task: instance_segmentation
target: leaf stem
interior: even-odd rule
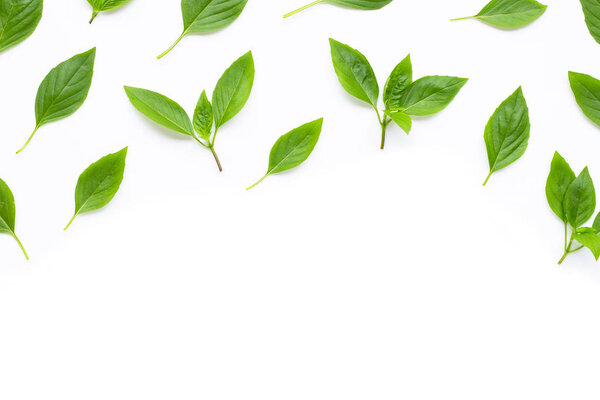
[[[250,190],[262,182],[269,174],[265,174],[265,176],[264,176],[258,181],[254,184],[246,189],[246,190]]]
[[[27,146],[30,142],[39,128],[41,126],[37,124],[34,130],[26,142],[16,153],[17,154],[21,153]]]
[[[93,24],[92,23],[97,16],[98,16],[99,12],[98,10],[94,9],[90,20],[89,23],[89,24]]]
[[[470,16],[468,17],[455,18],[450,20],[451,22],[470,19],[476,18],[476,16]]]
[[[15,239],[25,256],[26,260],[29,260],[29,257],[23,245],[20,240],[14,232],[13,231],[12,235],[14,239]]]
[[[213,155],[214,157],[220,172],[224,171],[223,170],[218,156],[215,150],[214,149],[214,144],[213,144],[208,147]]]
[[[565,242],[565,249],[564,253],[562,257],[557,264],[561,265],[564,260],[566,259],[567,255],[579,251],[585,246],[581,246],[574,249],[570,249],[573,243],[575,235],[575,231],[573,231],[571,235],[570,239],[567,244],[567,242]],[[565,222],[565,234],[566,232],[567,226]],[[568,236],[565,236],[565,240],[566,238]]]
[[[493,170],[491,170],[489,174],[483,184],[483,186],[487,186],[486,185],[491,177],[493,173]]]
[[[292,16],[313,6],[318,4],[322,2],[324,0],[318,0],[313,2],[298,9],[284,15],[283,17],[284,19]]]
[[[185,32],[183,32],[179,38],[165,51],[158,56],[157,59],[160,59],[167,55],[183,38],[185,36]]]
[[[71,225],[77,216],[78,215],[76,212],[64,229],[66,231]]]

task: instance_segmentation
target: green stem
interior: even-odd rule
[[[324,0],[318,0],[291,12],[284,15],[283,17],[284,19],[292,16],[313,6],[318,4],[322,2]]]
[[[183,38],[184,37],[186,32],[183,32],[179,38],[165,51],[158,56],[157,59],[160,59],[167,55]]]
[[[98,16],[99,12],[99,11],[94,9],[92,15],[91,20],[90,18],[89,24],[93,24],[92,23],[97,16]]]
[[[483,186],[487,186],[486,185],[491,177],[493,173],[493,171],[490,171],[490,172],[483,184]]]
[[[452,22],[456,21],[465,20],[469,19],[476,18],[476,16],[470,16],[468,17],[464,17],[451,19]]]
[[[251,186],[246,189],[246,190],[250,190],[256,186],[264,180],[268,175],[267,173],[266,175],[261,178],[261,179]]]
[[[76,212],[67,225],[64,229],[66,231],[71,225],[77,216],[78,215]]]
[[[17,154],[21,153],[27,146],[30,142],[39,128],[41,126],[37,124],[34,130],[26,142],[23,146],[23,147],[19,149],[16,153]]]
[[[218,156],[214,149],[214,144],[213,144],[209,146],[209,148],[214,157],[220,172],[224,171],[223,170]]]
[[[20,240],[14,232],[13,231],[12,235],[14,239],[15,239],[25,256],[26,260],[29,260],[29,257],[23,245]]]
[[[573,231],[569,241],[567,243],[565,239],[565,250],[564,253],[562,257],[557,264],[561,265],[568,255],[577,251],[581,250],[584,246],[579,247],[575,249],[571,250],[571,247],[573,243],[575,235],[575,232]],[[565,233],[567,228],[567,227],[565,222]],[[565,238],[566,239],[567,235]]]

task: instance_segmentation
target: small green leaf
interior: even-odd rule
[[[475,18],[494,26],[505,29],[514,29],[523,27],[530,24],[543,15],[548,7],[534,0],[491,0],[477,15],[470,17],[453,19],[453,21],[464,19]]]
[[[336,74],[343,88],[351,95],[371,105],[376,109],[379,96],[379,88],[376,77],[371,66],[365,56],[358,51],[333,39],[329,39],[330,43],[332,60]]]
[[[262,182],[267,176],[285,171],[296,167],[303,163],[311,154],[318,141],[322,128],[323,120],[322,118],[301,126],[280,137],[273,147],[270,154],[268,171],[258,182],[248,188],[247,191]]]
[[[484,137],[486,145],[490,168],[490,172],[484,184],[485,185],[493,173],[506,167],[516,161],[524,154],[527,147],[530,134],[530,125],[528,108],[520,86],[516,91],[497,108],[486,126]]]
[[[402,96],[406,89],[412,82],[412,77],[413,75],[410,55],[409,55],[395,67],[388,79],[384,88],[383,99],[386,109],[393,109],[399,107]]]
[[[407,134],[409,134],[412,126],[412,121],[410,116],[404,113],[400,112],[392,112],[386,111],[385,113]]]
[[[181,4],[184,27],[183,32],[173,45],[158,57],[160,59],[170,52],[186,35],[193,33],[207,33],[223,29],[232,23],[239,17],[247,3],[247,0],[182,0]]]
[[[596,198],[595,189],[587,167],[586,167],[576,179],[571,184],[568,188],[565,197],[564,207],[567,220],[570,225],[575,229],[580,227],[591,218],[596,207]]]
[[[360,10],[374,10],[382,8],[392,2],[394,0],[317,0],[296,10],[291,12],[284,15],[284,18],[287,18],[320,3],[327,3]]]
[[[176,102],[161,94],[149,90],[133,87],[125,86],[125,90],[128,97],[133,106],[140,112],[153,121],[169,129],[186,135],[193,136],[194,132],[192,124],[188,115],[182,107]]]
[[[588,75],[574,72],[569,72],[569,76],[570,84],[576,100],[585,115],[597,125],[600,126],[600,81]]]
[[[580,0],[583,10],[586,24],[591,35],[596,41],[596,42],[600,43],[600,0]]]
[[[600,257],[600,236],[595,232],[585,232],[581,233],[576,233],[573,238],[582,245],[589,249],[593,254],[597,262]]]
[[[27,39],[35,30],[42,18],[43,4],[43,0],[0,0],[0,52],[16,45]]]
[[[215,126],[216,130],[240,112],[249,98],[253,85],[255,73],[254,60],[250,51],[238,59],[226,70],[217,83],[212,98],[212,102]]]
[[[14,238],[26,257],[26,259],[29,259],[27,254],[22,244],[15,233],[15,223],[16,213],[14,197],[8,185],[0,178],[0,234],[8,234]]]
[[[569,165],[559,153],[555,152],[551,165],[551,170],[546,183],[546,194],[548,202],[552,210],[559,218],[565,222],[567,221],[564,208],[565,196],[570,185],[577,177]]]
[[[98,14],[101,12],[112,10],[120,7],[124,5],[131,0],[88,0],[88,3],[92,6],[93,10],[92,16],[89,22],[91,24]]]
[[[195,110],[193,123],[195,131],[199,134],[202,139],[208,140],[210,139],[213,123],[213,111],[211,103],[208,99],[205,91],[203,91],[200,97]]]
[[[398,110],[410,115],[419,116],[425,116],[434,114],[439,112],[446,108],[459,92],[462,87],[467,83],[468,79],[464,78],[441,76],[427,76],[417,80],[408,86],[400,100],[397,108],[390,110]]]
[[[107,205],[115,196],[123,180],[127,151],[127,147],[118,152],[107,155],[91,165],[81,174],[78,180],[75,193],[75,211],[73,217],[65,228],[66,231],[76,217],[80,214],[97,210]]]

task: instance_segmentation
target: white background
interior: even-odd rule
[[[419,399],[598,399],[600,395],[600,268],[588,251],[569,256],[561,268],[556,263],[562,252],[562,225],[546,204],[544,186],[553,152],[558,149],[578,173],[586,164],[600,184],[600,131],[579,111],[568,85],[568,70],[600,76],[600,46],[589,36],[578,1],[550,0],[547,13],[530,27],[504,32],[476,21],[449,22],[450,18],[475,14],[484,4],[484,0],[397,0],[380,11],[360,12],[322,4],[285,21],[280,16],[309,0],[250,0],[239,20],[216,34],[189,36],[161,62],[155,59],[181,32],[180,6],[177,0],[136,0],[117,12],[102,14],[89,26],[90,8],[84,0],[46,1],[43,18],[33,37],[0,55],[0,175],[15,193],[18,232],[32,259],[27,263],[9,235],[0,238],[0,398],[4,400],[73,399],[262,399]],[[410,137],[390,126],[386,151],[379,151],[379,126],[372,110],[344,93],[329,61],[329,36],[360,49],[371,62],[382,85],[395,64],[411,52],[416,77],[437,74],[467,77],[471,79],[448,109],[435,116],[415,120]],[[216,144],[225,170],[219,174],[209,152],[188,138],[170,133],[145,119],[127,102],[123,84],[153,89],[172,97],[191,113],[203,88],[210,93],[223,70],[247,50],[253,50],[257,72],[253,93],[245,109],[221,130]],[[14,155],[34,127],[34,99],[39,83],[54,65],[95,45],[98,50],[92,91],[83,107],[71,117],[42,127],[24,154]],[[532,121],[531,143],[524,157],[481,186],[488,170],[482,131],[490,115],[519,85],[523,85]],[[97,212],[80,216],[66,233],[62,229],[72,215],[75,180],[91,162],[129,145],[125,180],[111,205]],[[269,178],[251,192],[243,190],[265,173],[270,147],[280,135],[301,124],[324,116],[322,137],[310,159],[298,169]]]

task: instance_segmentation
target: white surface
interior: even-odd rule
[[[558,149],[578,172],[587,164],[600,185],[600,132],[579,110],[568,87],[568,69],[600,76],[600,46],[589,36],[578,1],[549,0],[548,12],[532,26],[508,33],[474,21],[449,22],[450,18],[474,14],[485,1],[396,1],[379,12],[358,12],[322,4],[284,22],[280,16],[309,0],[251,0],[242,16],[230,28],[209,36],[189,36],[164,60],[155,59],[181,32],[180,8],[177,0],[136,0],[118,12],[102,15],[89,27],[90,10],[85,0],[47,1],[40,27],[30,39],[0,56],[1,118],[0,175],[13,189],[17,204],[17,230],[33,259],[27,263],[10,236],[0,237],[0,398],[8,400],[181,399],[324,399],[478,399],[598,399],[600,366],[600,268],[589,252],[571,255],[560,269],[556,264],[562,249],[561,223],[548,208],[543,190],[553,152]],[[464,76],[471,79],[451,105],[439,115],[416,120],[410,137],[391,126],[385,151],[379,151],[379,129],[374,112],[345,94],[334,75],[329,55],[328,36],[358,48],[369,58],[382,84],[396,63],[411,52],[416,77],[431,74]],[[257,71],[254,91],[245,109],[221,130],[217,146],[225,171],[219,175],[209,152],[192,141],[165,132],[135,111],[124,95],[123,84],[153,89],[176,99],[191,113],[203,88],[210,93],[223,70],[248,49],[253,50]],[[52,66],[94,45],[98,50],[93,86],[85,105],[70,118],[44,126],[21,157],[14,155],[34,126],[34,99],[38,85]],[[480,186],[488,171],[482,129],[497,105],[522,84],[533,122],[530,146],[522,160],[494,175],[487,188]],[[92,161],[130,145],[125,181],[113,202],[101,211],[79,217],[68,232],[61,231],[71,215],[76,178]],[[292,172],[269,178],[250,193],[243,189],[264,174],[271,145],[283,132],[322,116],[326,118],[321,139],[309,161]]]

